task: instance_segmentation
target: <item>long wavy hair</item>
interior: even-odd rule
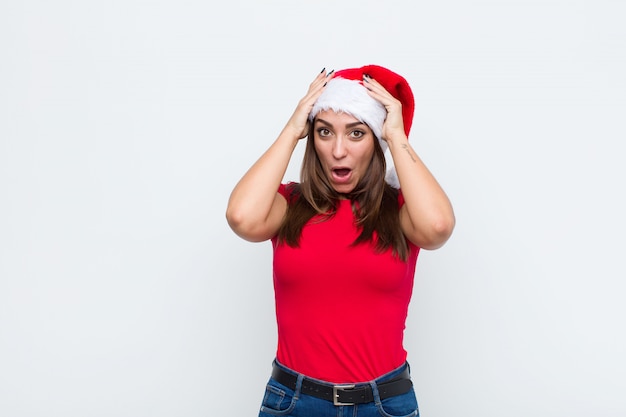
[[[398,196],[399,191],[385,182],[386,163],[383,151],[377,139],[375,138],[374,154],[366,172],[354,189],[348,194],[341,194],[334,190],[323,168],[315,148],[313,124],[310,126],[306,147],[301,168],[300,183],[293,183],[289,185],[287,198],[289,202],[286,214],[278,233],[278,241],[297,248],[304,225],[316,215],[320,222],[329,219],[336,213],[341,199],[346,198],[350,200],[360,233],[352,245],[369,242],[373,243],[377,252],[383,252],[391,248],[393,254],[405,262],[408,257],[408,245],[400,226]]]

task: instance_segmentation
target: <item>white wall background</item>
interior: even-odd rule
[[[270,245],[246,243],[230,232],[223,217],[229,192],[239,178],[276,136],[315,75],[324,66],[337,69],[375,63],[399,71],[411,82],[418,102],[411,141],[447,191],[456,209],[458,225],[444,249],[421,253],[406,337],[422,414],[426,417],[626,416],[625,247],[624,154],[626,103],[626,3],[619,0],[445,0],[425,2],[395,1],[232,1],[215,4],[198,0],[3,1],[0,5],[0,415],[10,417],[66,417],[255,416],[269,375],[275,340]],[[298,179],[299,148],[287,179]]]

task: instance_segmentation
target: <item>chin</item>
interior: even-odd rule
[[[355,188],[355,186],[346,184],[346,185],[333,186],[333,188],[337,193],[344,194],[348,194],[352,192]]]

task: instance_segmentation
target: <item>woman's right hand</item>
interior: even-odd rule
[[[287,123],[285,128],[290,130],[299,139],[303,139],[308,135],[309,127],[309,122],[308,117],[316,101],[323,91],[327,83],[332,77],[334,70],[327,73],[324,68],[316,77],[310,85],[307,93],[299,102],[294,112]]]

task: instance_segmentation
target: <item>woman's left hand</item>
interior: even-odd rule
[[[393,96],[379,83],[375,79],[365,75],[363,78],[363,84],[367,89],[369,95],[381,103],[387,109],[387,115],[382,127],[382,139],[386,141],[392,138],[406,136],[404,128],[402,113],[402,105],[400,101]]]

